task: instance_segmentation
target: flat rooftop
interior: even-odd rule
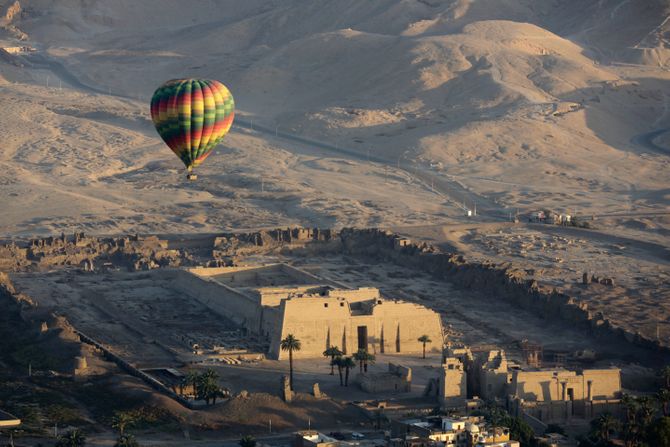
[[[7,412],[0,410],[0,427],[5,428],[16,427],[21,424],[21,420]]]

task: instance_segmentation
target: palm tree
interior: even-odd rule
[[[343,354],[341,350],[336,346],[330,346],[323,352],[323,356],[326,357],[330,357],[331,361],[330,364],[331,366],[331,370],[330,375],[334,375],[334,367],[335,365],[333,361],[334,361],[335,357],[342,356]]]
[[[127,434],[126,435],[122,435],[119,437],[114,445],[114,447],[140,447],[139,443],[137,441],[133,435]]]
[[[662,368],[661,373],[662,378],[664,383],[664,387],[667,389],[670,389],[670,365],[666,365],[666,366]]]
[[[360,373],[363,373],[363,364],[367,356],[367,351],[363,349],[359,349],[353,356],[353,360],[354,359],[359,362],[359,367]]]
[[[283,351],[288,351],[289,355],[290,381],[290,389],[293,390],[293,352],[301,350],[301,343],[299,339],[295,338],[292,334],[288,334],[280,343],[280,349]]]
[[[664,416],[670,416],[670,389],[665,388],[658,391],[656,398],[660,405]]]
[[[331,364],[337,366],[339,374],[340,381],[340,385],[343,386],[343,367],[344,363],[343,358],[342,356],[336,356],[331,362]]]
[[[615,430],[618,425],[617,419],[610,413],[607,412],[600,415],[596,420],[592,421],[592,425],[596,436],[599,440],[604,442],[609,446],[610,434]]]
[[[624,439],[626,447],[632,447],[636,445],[639,437],[640,427],[638,421],[638,405],[637,400],[625,392],[621,399],[621,404],[626,410],[625,416],[626,418],[623,428]]]
[[[428,343],[432,343],[432,341],[429,337],[428,335],[422,335],[422,336],[418,338],[418,341],[422,343],[423,347],[423,359],[427,358],[426,357],[426,344]]]
[[[198,382],[199,376],[198,372],[193,370],[189,370],[186,375],[183,379],[183,386],[190,385],[192,386],[192,391],[193,395],[197,395],[196,391]]]
[[[649,446],[666,446],[670,445],[670,417],[663,417],[655,420],[653,424],[650,426],[648,431],[646,435],[646,440]]]
[[[240,447],[255,447],[256,445],[256,441],[254,437],[249,435],[245,435],[247,436],[242,437],[239,442]]]
[[[645,433],[647,429],[651,423],[656,412],[653,401],[649,396],[643,396],[638,399],[639,406],[638,411],[638,418],[640,426],[640,430]]]
[[[356,364],[352,358],[353,357],[346,357],[342,359],[342,366],[345,370],[346,371],[345,376],[345,386],[348,386],[349,373],[350,369],[356,366]]]
[[[212,390],[211,391],[208,395],[209,398],[212,399],[212,405],[216,405],[216,399],[219,398],[223,398],[229,395],[228,391],[218,386],[216,386],[216,388]]]
[[[124,436],[126,427],[132,426],[136,422],[136,418],[134,414],[130,412],[126,411],[117,411],[114,415],[112,421],[112,427],[119,431],[119,436],[122,437]]]
[[[367,368],[368,364],[374,364],[375,356],[364,349],[360,349],[354,354],[353,358],[359,362],[360,373],[367,372]]]
[[[201,377],[210,380],[218,381],[219,377],[220,377],[218,373],[214,370],[210,368],[207,368],[201,375]]]
[[[86,438],[84,434],[79,429],[75,429],[66,433],[57,440],[56,447],[81,447],[85,446],[85,442]]]
[[[364,372],[367,372],[368,366],[368,364],[374,364],[376,359],[376,358],[373,354],[367,353],[365,360],[364,361]]]
[[[205,400],[208,405],[211,399],[215,405],[216,398],[224,396],[223,392],[218,384],[219,374],[212,369],[208,369],[198,376],[197,385],[197,398]]]

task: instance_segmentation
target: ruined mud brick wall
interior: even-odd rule
[[[168,249],[167,241],[161,240],[154,236],[143,238],[136,236],[132,236],[116,238],[102,238],[88,237],[81,233],[75,233],[69,237],[65,235],[31,240],[23,246],[19,246],[13,243],[0,247],[0,268],[9,271],[21,270],[33,265],[39,269],[66,265],[77,266],[90,265],[97,269],[101,268],[104,264],[129,268],[131,270],[146,270],[160,267],[186,265],[192,264],[193,260],[187,254],[180,251]]]
[[[306,246],[312,242],[329,242],[337,239],[337,233],[331,229],[303,228],[292,228],[267,230],[245,233],[225,233],[215,238],[212,254],[215,259],[219,259],[228,257],[254,253],[259,252],[264,252],[288,246]]]
[[[388,372],[380,373],[368,373],[358,374],[357,376],[361,389],[369,393],[396,392],[402,393],[411,392],[412,372],[411,368],[400,365],[389,363]]]
[[[9,1],[5,3],[4,7],[0,8],[0,25],[8,24],[19,14],[20,14],[22,10],[20,2],[17,0],[13,2]]]
[[[343,252],[348,254],[374,257],[403,266],[409,269],[418,269],[429,273],[437,278],[446,280],[460,287],[476,289],[504,299],[520,307],[531,311],[545,318],[560,318],[586,330],[598,337],[620,340],[643,348],[670,354],[670,347],[662,345],[657,341],[619,326],[600,312],[589,311],[588,304],[553,288],[541,286],[535,280],[525,278],[525,271],[489,262],[467,262],[463,256],[441,252],[431,245],[414,243],[401,246],[397,242],[403,238],[386,231],[375,229],[358,230],[354,229],[343,229],[340,233]]]
[[[27,248],[21,248],[12,243],[5,246],[0,246],[0,269],[7,271],[18,269],[28,266],[30,263],[27,258]]]

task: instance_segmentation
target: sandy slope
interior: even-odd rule
[[[359,2],[231,1],[198,0],[187,7],[178,0],[115,1],[24,0],[24,14],[12,23],[26,33],[40,55],[0,65],[0,73],[5,80],[0,96],[5,112],[0,120],[3,199],[2,233],[28,233],[80,228],[96,232],[139,231],[185,231],[292,224],[347,225],[408,224],[457,220],[463,213],[452,199],[432,192],[423,171],[462,184],[472,200],[489,200],[502,210],[548,207],[590,213],[668,209],[668,156],[634,137],[670,126],[667,94],[670,75],[664,70],[666,5],[661,0],[644,3],[613,1],[448,0]],[[220,150],[201,171],[201,181],[187,186],[182,180],[179,163],[161,143],[148,122],[146,102],[159,82],[179,75],[219,78],[233,90],[241,117],[258,124],[348,148],[361,156],[348,157],[235,128]],[[365,162],[367,155],[392,167]]]

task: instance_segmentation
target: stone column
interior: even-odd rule
[[[567,388],[567,382],[561,382],[561,386],[562,400],[565,401],[566,401],[567,397],[567,392],[566,394]]]

